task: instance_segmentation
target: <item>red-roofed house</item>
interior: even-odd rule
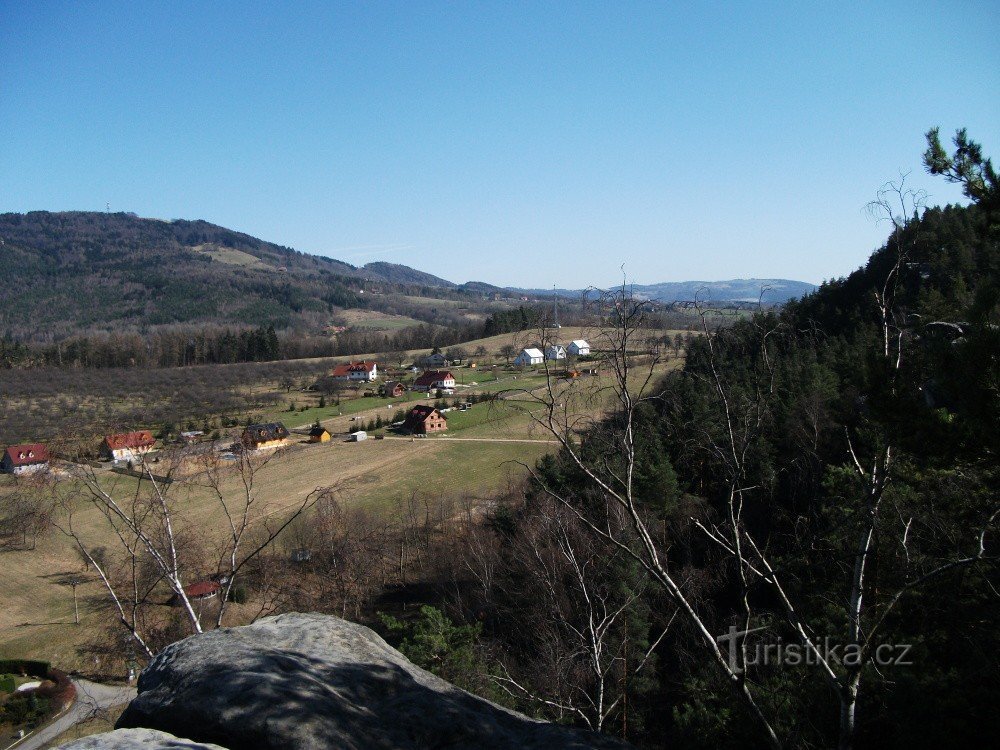
[[[10,474],[22,474],[47,469],[49,460],[49,452],[46,446],[41,444],[24,444],[11,446],[5,450],[0,461],[0,472]]]
[[[184,592],[186,596],[190,601],[195,602],[210,599],[219,595],[222,589],[222,585],[218,581],[210,580],[203,580],[188,585],[184,587]],[[182,600],[176,593],[171,599],[169,603],[174,606],[182,606]]]
[[[447,430],[447,420],[435,407],[428,405],[416,405],[408,414],[404,423],[403,429],[415,434],[424,434]]]
[[[152,450],[155,445],[156,441],[149,430],[143,430],[127,433],[113,434],[105,437],[101,447],[101,452],[105,457],[115,461],[135,461],[145,454]]]
[[[331,372],[331,377],[345,380],[369,382],[376,380],[378,376],[377,363],[373,361],[360,361],[335,366]]]
[[[441,388],[454,388],[455,384],[455,379],[451,371],[429,370],[420,375],[415,381],[413,385],[414,390],[423,390],[428,391]]]

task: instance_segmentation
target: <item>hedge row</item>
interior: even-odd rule
[[[0,673],[6,673],[35,676],[42,678],[48,677],[50,668],[49,662],[32,660],[24,660],[8,659],[6,660],[0,660]]]

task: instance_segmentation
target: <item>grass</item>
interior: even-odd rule
[[[200,254],[206,255],[219,262],[229,265],[251,268],[271,268],[267,264],[251,254],[233,248],[221,247],[209,244],[193,246],[190,249]]]

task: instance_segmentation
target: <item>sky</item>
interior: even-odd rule
[[[567,2],[140,3],[5,1],[0,2],[0,211],[113,210],[166,219],[202,219],[309,253],[328,255],[359,266],[372,261],[403,263],[457,282],[478,280],[506,286],[578,288],[627,280],[634,283],[741,278],[788,278],[815,282],[845,275],[861,265],[887,234],[863,209],[881,185],[908,172],[907,184],[928,191],[930,205],[964,201],[958,188],[923,172],[924,132],[935,125],[949,138],[960,126],[1000,160],[1000,5],[996,2],[769,3]]]

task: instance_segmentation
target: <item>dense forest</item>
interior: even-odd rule
[[[482,300],[482,291],[466,291],[442,279],[401,266],[376,262],[360,269],[329,258],[303,253],[202,221],[143,219],[127,213],[70,212],[54,213],[0,214],[0,284],[5,290],[0,307],[0,332],[17,341],[51,341],[90,331],[152,330],[166,325],[273,326],[277,329],[320,329],[338,309],[368,308],[410,315],[432,322],[445,322],[439,309],[430,315],[427,305],[407,304],[406,295],[465,301]]]
[[[619,412],[578,438],[552,423],[564,449],[533,469],[533,482],[499,500],[485,529],[469,532],[441,611],[428,608],[417,623],[388,622],[403,650],[432,669],[526,711],[612,733],[645,747],[974,747],[1000,735],[1000,643],[997,551],[1000,469],[1000,185],[990,163],[962,131],[949,155],[931,130],[925,162],[930,172],[962,184],[972,205],[925,209],[903,182],[884,186],[870,208],[890,234],[864,267],[777,312],[767,311],[693,341],[684,367],[641,395],[622,397]],[[644,305],[622,292],[619,329],[622,348],[611,370],[629,375],[628,338],[639,330]]]

